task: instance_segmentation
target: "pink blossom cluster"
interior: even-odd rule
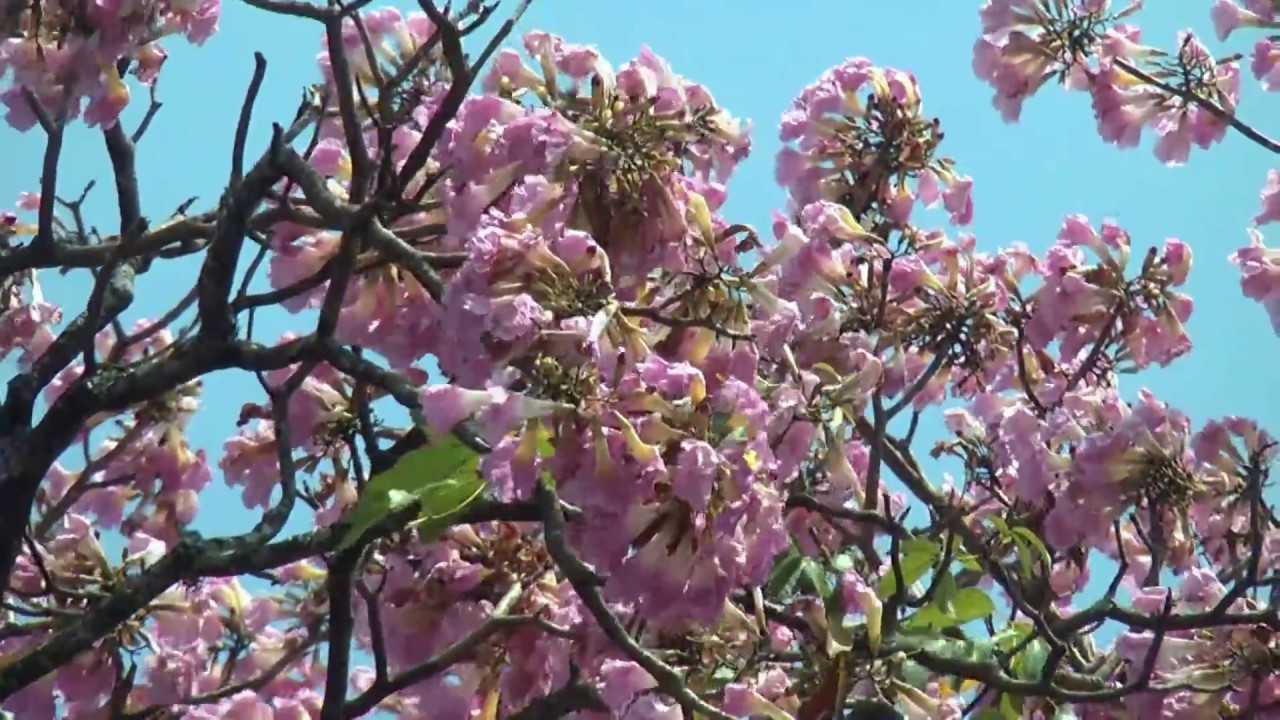
[[[1152,682],[1111,700],[1070,700],[1079,717],[1205,717],[1203,709],[1280,701],[1275,633],[1262,622],[1151,630],[1161,615],[1261,612],[1262,601],[1228,588],[1234,571],[1260,578],[1280,570],[1280,528],[1260,520],[1260,494],[1276,441],[1253,421],[1233,416],[1198,424],[1145,389],[1126,400],[1119,375],[1169,364],[1189,353],[1191,248],[1178,239],[1135,239],[1115,221],[1068,214],[1048,249],[981,249],[975,236],[934,227],[920,209],[942,206],[954,227],[973,221],[972,179],[939,151],[944,135],[912,74],[852,57],[805,87],[782,118],[775,176],[788,198],[767,239],[722,215],[729,176],[750,151],[749,127],[649,49],[616,69],[594,48],[531,31],[519,51],[497,52],[478,92],[464,100],[419,172],[403,172],[448,99],[448,81],[423,73],[408,96],[369,100],[404,112],[393,129],[360,114],[357,129],[326,115],[305,161],[334,204],[364,201],[370,160],[382,175],[410,174],[397,189],[408,210],[384,227],[396,252],[439,268],[428,278],[372,242],[359,246],[334,338],[380,359],[403,382],[428,435],[474,431],[490,448],[477,467],[490,500],[527,508],[551,489],[572,513],[564,535],[624,636],[655,650],[639,656],[610,634],[581,578],[556,556],[551,523],[499,519],[402,534],[370,546],[353,580],[353,638],[374,663],[357,662],[347,678],[355,703],[438,656],[451,661],[373,704],[402,718],[504,718],[576,681],[594,694],[574,718],[641,720],[685,716],[669,680],[646,662],[680,662],[690,683],[729,717],[810,718],[827,688],[866,703],[887,698],[911,718],[962,718],[967,703],[992,707],[938,660],[910,684],[900,672],[910,649],[893,630],[904,607],[899,548],[906,509],[925,502],[951,559],[955,537],[984,580],[965,588],[1022,609],[1012,588],[1033,565],[1009,537],[1038,537],[1044,556],[1040,612],[1062,622],[1092,609],[1083,587],[1105,557],[1123,567],[1131,622],[1090,677],[1113,690],[1151,659]],[[173,706],[182,717],[297,720],[321,715],[337,559],[310,558],[273,569],[254,581],[215,577],[169,588],[91,649],[5,702],[18,718],[96,718]],[[46,474],[31,535],[10,581],[15,604],[0,635],[0,670],[182,543],[215,470],[186,437],[202,388],[192,381],[82,429],[84,463],[58,462]],[[1090,94],[1104,140],[1129,147],[1149,128],[1166,163],[1221,141],[1229,125],[1204,104],[1191,104],[1131,69],[1155,59],[1197,70],[1196,91],[1231,113],[1239,96],[1238,71],[1187,34],[1171,56],[1146,47],[1105,1],[991,0],[974,61],[1008,121],[1050,77]],[[369,491],[356,436],[398,440],[404,434],[364,417],[370,386],[335,359],[262,373],[270,391],[298,382],[285,407],[247,402],[217,466],[248,508],[271,509],[281,483],[281,455],[293,458],[314,527],[335,529]],[[47,60],[15,61],[44,41],[44,24],[6,46],[0,62],[16,70],[9,122],[30,127],[15,103],[30,91],[48,108],[90,96],[89,122],[109,123],[123,104],[113,63],[127,57],[141,73],[158,37],[180,31],[199,43],[216,23],[216,3],[95,6],[96,39],[61,38]],[[350,247],[348,231],[314,221],[316,190],[290,178],[276,184],[266,241],[270,284],[291,314],[323,306],[332,280],[316,281]],[[384,9],[347,20],[339,39],[354,82],[374,81],[434,47],[440,29],[425,15]],[[0,351],[28,369],[48,351],[60,318],[32,272],[2,287]],[[123,368],[164,358],[176,342],[168,329],[149,322],[97,334],[96,356]],[[959,460],[966,476],[934,487],[909,452],[918,419],[941,416],[948,436],[932,452]],[[1280,318],[1277,265],[1255,229],[1253,244],[1237,253],[1245,293]],[[1219,33],[1272,23],[1270,3],[1214,6]],[[833,573],[774,589],[784,558]],[[1272,173],[1257,224],[1280,218],[1280,175]],[[77,359],[44,392],[52,404],[87,371]],[[328,90],[346,79],[331,46],[317,60]],[[105,529],[124,539],[123,562],[112,563],[98,534]],[[5,215],[0,241],[32,230]],[[141,658],[121,694],[124,657]],[[1054,710],[1027,698],[1027,718]],[[903,442],[884,436],[910,417]]]
[[[128,72],[146,85],[154,84],[167,54],[160,43],[167,36],[180,35],[199,46],[217,31],[221,7],[219,0],[97,0],[91,2],[57,0],[53,2],[17,3],[16,32],[0,40],[0,82],[0,100],[7,110],[6,121],[21,132],[35,127],[41,115],[59,123],[82,117],[89,126],[111,127],[130,100],[131,92],[123,74]]]
[[[974,72],[997,91],[993,101],[1007,122],[1018,121],[1023,102],[1053,78],[1069,89],[1090,92],[1100,137],[1121,147],[1136,147],[1145,127],[1158,135],[1154,153],[1164,164],[1184,164],[1193,145],[1207,149],[1224,138],[1227,125],[1218,115],[1202,106],[1183,102],[1164,80],[1172,80],[1180,67],[1197,80],[1195,86],[1182,89],[1207,97],[1228,114],[1234,111],[1240,95],[1238,66],[1234,60],[1218,61],[1191,31],[1180,33],[1175,54],[1142,44],[1138,27],[1119,22],[1139,10],[1142,2],[1135,2],[1114,13],[1108,0],[1067,4],[1032,0],[991,0],[982,7],[983,32],[974,49]],[[1149,72],[1134,73],[1138,63],[1150,63]]]
[[[1217,59],[1192,31],[1179,32],[1173,52],[1143,44],[1139,27],[1123,22],[1141,9],[1141,0],[1113,9],[1110,0],[1064,3],[1045,0],[988,0],[981,9],[982,34],[974,46],[973,68],[977,76],[995,89],[993,103],[1007,122],[1017,122],[1024,102],[1053,79],[1068,89],[1089,92],[1100,137],[1124,149],[1138,146],[1145,128],[1157,135],[1153,151],[1158,160],[1169,165],[1185,164],[1193,146],[1206,150],[1222,140],[1232,125],[1275,153],[1280,146],[1242,123],[1236,115],[1241,94],[1239,54]],[[1280,333],[1280,302],[1273,298],[1277,292],[1265,271],[1267,251],[1260,234],[1251,229],[1251,243],[1230,257],[1242,269],[1242,287],[1247,297],[1262,303]],[[1224,41],[1240,29],[1272,29],[1277,27],[1275,3],[1270,0],[1216,0],[1210,12],[1217,39]],[[1250,56],[1250,70],[1263,89],[1270,92],[1279,88],[1280,43],[1275,36],[1258,39]],[[1259,226],[1278,219],[1276,171],[1271,171],[1261,195],[1262,207],[1254,222]]]

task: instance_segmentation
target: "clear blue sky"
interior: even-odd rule
[[[1116,218],[1134,237],[1135,255],[1173,235],[1191,243],[1196,255],[1189,290],[1198,303],[1189,328],[1196,350],[1173,367],[1126,379],[1129,395],[1145,384],[1199,421],[1228,414],[1248,415],[1280,432],[1280,377],[1274,370],[1277,345],[1261,307],[1240,297],[1237,271],[1225,258],[1244,243],[1267,169],[1280,163],[1234,135],[1212,152],[1195,152],[1187,167],[1164,168],[1151,156],[1149,144],[1123,153],[1097,138],[1087,96],[1049,87],[1027,104],[1021,125],[1004,125],[969,65],[979,27],[976,2],[948,0],[885,1],[644,0],[536,0],[510,42],[531,28],[546,29],[574,42],[596,44],[616,67],[646,44],[670,61],[677,72],[709,86],[722,106],[754,123],[755,150],[730,185],[729,217],[767,229],[770,214],[784,199],[772,180],[778,118],[800,89],[843,58],[857,55],[917,73],[928,112],[941,118],[947,136],[942,149],[975,179],[975,231],[981,248],[992,249],[1015,240],[1040,250],[1052,241],[1066,212]],[[215,203],[228,173],[232,131],[256,50],[267,55],[269,66],[250,145],[254,154],[264,146],[268,121],[289,122],[304,84],[316,81],[320,28],[313,22],[275,17],[228,0],[219,33],[200,49],[172,41],[159,92],[166,104],[138,149],[144,212],[155,221],[163,218],[187,196],[200,195],[199,209]],[[68,135],[60,186],[63,196],[74,196],[89,178],[100,179],[89,206],[89,219],[108,233],[116,227],[106,158],[98,135],[77,124]],[[251,375],[222,376],[206,379],[205,407],[193,429],[193,442],[210,450],[214,463],[242,402],[262,399]],[[5,172],[0,175],[0,207],[9,206],[20,190],[36,190],[43,142],[38,130],[21,136],[0,127]],[[1149,43],[1171,48],[1176,30],[1193,26],[1220,55],[1228,51],[1213,41],[1207,3],[1156,3],[1140,16]],[[157,316],[190,288],[191,264],[161,265],[142,281],[132,317]],[[226,533],[252,523],[235,491],[217,487],[205,495],[200,530]],[[74,311],[83,307],[87,274],[60,278],[49,272],[43,279],[48,294]],[[1243,108],[1246,119],[1276,118],[1279,105],[1246,77]],[[300,323],[276,316],[258,336],[268,341]],[[125,118],[132,129],[146,104],[145,92],[135,88],[135,103]],[[1250,39],[1245,34],[1231,47],[1246,51]],[[413,3],[396,2],[404,12],[417,8]]]

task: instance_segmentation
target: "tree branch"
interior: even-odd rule
[[[675,670],[639,645],[627,632],[618,619],[608,607],[600,591],[601,579],[569,549],[566,533],[566,521],[555,492],[546,482],[539,482],[535,489],[535,500],[542,513],[545,540],[548,551],[604,633],[625,655],[649,673],[662,691],[678,702],[690,717],[694,712],[719,720],[734,720],[731,716],[710,705],[695,694]]]

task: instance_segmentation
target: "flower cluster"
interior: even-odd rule
[[[974,708],[1007,716],[1180,717],[1271,712],[1279,695],[1275,609],[1256,591],[1280,572],[1280,532],[1265,492],[1277,443],[1252,420],[1231,416],[1198,425],[1150,392],[1122,393],[1120,375],[1169,365],[1189,353],[1191,248],[1174,237],[1149,246],[1112,220],[1069,214],[1046,249],[983,247],[971,233],[973,181],[941,150],[944,134],[912,73],[851,57],[802,90],[781,120],[775,175],[787,198],[766,236],[723,215],[730,175],[751,150],[748,127],[648,48],[616,69],[596,50],[538,30],[493,56],[477,93],[458,95],[458,27],[427,3],[424,13],[361,9],[328,17],[313,140],[300,157],[279,146],[262,166],[280,169],[245,220],[272,291],[238,296],[231,306],[321,312],[315,334],[287,333],[274,345],[171,333],[167,320],[105,325],[87,349],[46,373],[62,319],[30,267],[0,284],[0,354],[39,382],[51,418],[89,395],[111,404],[67,433],[84,449],[49,466],[0,611],[0,698],[17,717],[308,718],[390,712],[401,718],[529,717],[532,711],[629,720],[691,716],[791,719],[899,711],[912,718],[958,718]],[[1216,59],[1188,32],[1174,54],[1147,47],[1106,1],[991,0],[973,62],[1007,121],[1050,79],[1090,93],[1103,139],[1130,147],[1149,129],[1166,163],[1221,141],[1240,93],[1236,59]],[[167,33],[202,41],[216,26],[217,3],[110,3],[23,11],[0,60],[17,78],[4,97],[15,127],[31,127],[45,111],[67,119],[88,96],[87,122],[109,125],[127,100],[123,70],[153,81]],[[186,436],[203,384],[181,369],[227,356],[256,373],[267,400],[247,403],[216,464],[222,480],[264,516],[247,541],[203,541],[189,530],[215,469]],[[1237,254],[1245,293],[1280,317],[1280,275],[1259,233]],[[931,455],[959,473],[935,484],[911,447],[920,420],[937,415],[947,431]],[[1218,34],[1274,24],[1272,4],[1217,2]],[[37,252],[41,228],[0,215],[0,261]],[[39,653],[76,643],[80,625],[106,628],[49,674]],[[1280,174],[1272,172],[1257,223],[1280,219]],[[1084,591],[1107,557],[1120,567],[1100,602]],[[1110,621],[1124,626],[1111,647],[1099,648],[1080,630]],[[397,430],[378,414],[392,401],[409,410],[417,428]],[[224,227],[238,200],[182,227]],[[307,533],[276,539],[303,507]],[[103,530],[118,535],[122,560],[113,564]],[[118,390],[144,376],[161,393]]]
[[[1185,163],[1193,146],[1208,149],[1221,141],[1232,126],[1274,153],[1280,145],[1243,123],[1236,114],[1241,95],[1240,54],[1217,59],[1192,31],[1180,32],[1173,52],[1143,44],[1139,27],[1122,22],[1142,8],[1139,1],[1113,12],[1109,0],[1065,4],[1046,0],[989,0],[981,10],[983,33],[974,47],[974,72],[995,89],[994,103],[1008,122],[1018,121],[1023,103],[1053,78],[1069,89],[1089,92],[1099,135],[1107,142],[1126,149],[1139,145],[1144,129],[1156,133],[1155,156],[1169,166]],[[1276,28],[1276,5],[1268,0],[1216,0],[1210,15],[1219,41],[1244,28]],[[1251,228],[1251,244],[1232,255],[1232,261],[1241,266],[1244,295],[1262,303],[1280,333],[1280,313],[1265,268],[1265,247],[1260,234]],[[1280,48],[1273,36],[1255,42],[1249,68],[1264,90],[1276,91]],[[1261,195],[1261,209],[1254,221],[1258,226],[1277,220],[1277,171],[1271,171]]]
[[[11,74],[8,86],[0,92],[0,100],[7,109],[6,120],[21,132],[36,126],[42,116],[59,123],[82,116],[87,125],[111,127],[130,101],[131,91],[122,75],[128,71],[143,83],[154,84],[167,54],[159,42],[169,35],[181,35],[198,46],[217,31],[221,7],[219,0],[112,0],[87,4],[67,1],[16,4],[15,33],[0,40],[0,80]]]

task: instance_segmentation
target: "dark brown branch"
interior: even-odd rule
[[[1113,58],[1111,62],[1134,77],[1168,94],[1200,107],[1208,112],[1217,119],[1225,123],[1256,144],[1270,152],[1280,154],[1280,142],[1268,137],[1248,124],[1238,119],[1233,113],[1229,112],[1212,100],[1193,92],[1175,87],[1154,77],[1122,58]]]
[[[327,636],[325,631],[314,626],[307,629],[306,635],[294,642],[275,662],[258,674],[244,681],[233,683],[214,691],[190,697],[178,702],[164,705],[152,705],[135,712],[120,714],[121,720],[148,720],[158,717],[161,712],[175,706],[189,707],[216,703],[244,691],[258,691],[264,688],[320,643],[324,642]]]
[[[533,624],[563,635],[569,632],[562,628],[551,627],[534,615],[508,615],[510,608],[520,596],[521,585],[513,585],[495,607],[491,616],[477,628],[427,660],[385,681],[377,681],[357,697],[347,703],[340,717],[345,719],[362,717],[376,708],[379,703],[394,694],[448,670],[452,666],[469,658],[480,646],[494,635],[506,629]]]
[[[320,716],[321,720],[343,720],[350,673],[350,656],[352,635],[354,628],[352,586],[354,574],[364,550],[364,545],[356,545],[338,554],[331,563],[326,583],[329,605],[329,637],[325,688]]]
[[[265,571],[330,552],[344,539],[347,527],[339,524],[275,542],[266,542],[258,529],[236,538],[183,541],[147,570],[129,579],[106,599],[91,606],[76,623],[64,628],[32,652],[0,668],[0,703],[92,647],[129,618],[134,616],[167,589],[181,581],[212,577],[232,577]],[[503,503],[484,501],[471,506],[456,524],[472,524],[499,520],[511,522],[534,522],[541,518],[541,509],[530,503]],[[409,514],[403,513],[388,518],[363,537],[365,543],[401,528],[413,518]]]
[[[603,713],[608,711],[608,707],[600,697],[593,685],[573,679],[566,686],[531,702],[524,708],[510,716],[509,720],[542,720],[552,718],[561,718],[576,712],[590,710]]]
[[[57,180],[64,135],[64,124],[58,121],[47,132],[46,146],[43,159],[41,181],[41,196],[38,211],[38,227],[37,234],[33,243],[33,247],[50,246],[54,244],[54,216],[57,191]],[[39,102],[32,98],[28,99],[34,103]]]
[[[342,16],[333,16],[326,22],[325,28],[327,47],[344,138],[353,169],[349,192],[354,202],[360,202],[364,197],[372,168],[361,122],[358,116],[353,91],[354,81],[342,34]]]
[[[254,71],[240,110],[234,136],[230,182],[230,187],[236,187],[243,179],[244,154],[249,130],[251,124],[253,110],[264,79],[267,65],[266,60],[262,53],[254,51]]]
[[[283,128],[274,124],[270,149],[250,171],[242,183],[227,190],[222,200],[214,233],[197,281],[198,307],[202,336],[217,338],[231,338],[235,332],[235,318],[229,306],[229,298],[250,215],[284,173],[273,160],[283,151]]]
[[[548,551],[603,632],[625,655],[649,673],[662,691],[678,702],[690,717],[695,713],[720,720],[732,720],[731,716],[710,705],[691,690],[679,673],[637,643],[627,632],[619,620],[608,607],[600,591],[601,580],[569,547],[566,532],[565,518],[555,491],[546,483],[540,481],[535,489],[535,501],[542,512],[544,527],[544,537]]]
[[[791,493],[786,500],[786,508],[791,509],[796,508],[808,510],[826,516],[831,519],[837,519],[862,524],[869,524],[888,535],[902,539],[911,538],[911,533],[899,523],[878,512],[830,506],[809,495],[801,493]]]

